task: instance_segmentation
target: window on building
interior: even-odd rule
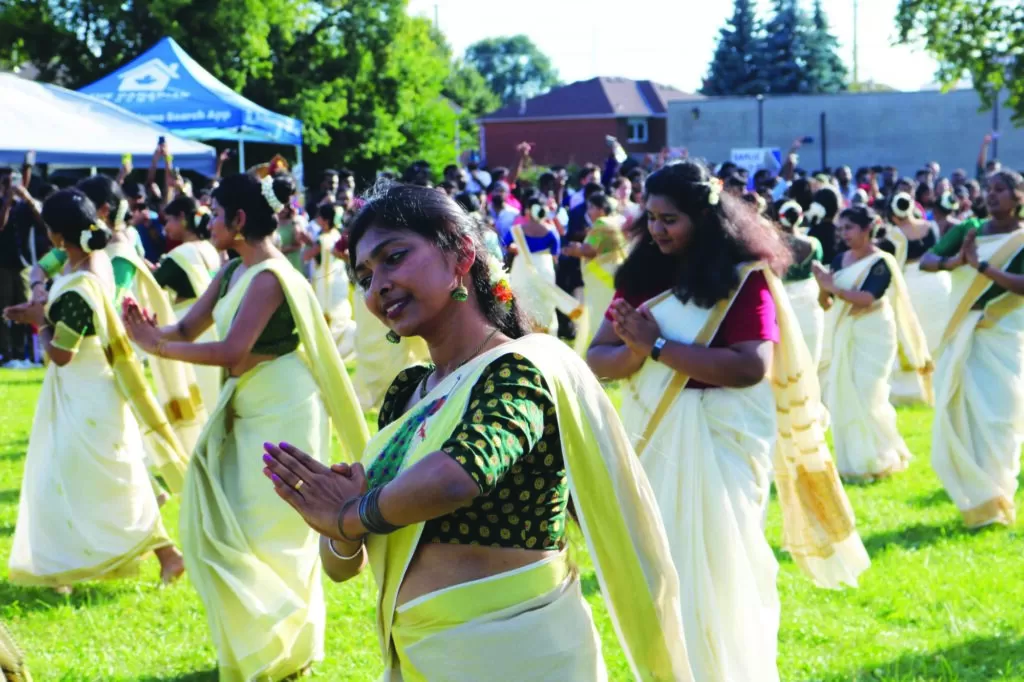
[[[648,127],[648,123],[647,119],[641,118],[632,118],[627,120],[629,134],[627,141],[630,143],[647,143],[649,138]]]

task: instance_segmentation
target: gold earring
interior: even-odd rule
[[[236,242],[240,242],[245,240],[245,237],[243,235],[241,229],[234,234],[233,241]]]
[[[451,298],[457,302],[464,302],[468,300],[469,296],[468,289],[465,287],[460,277],[459,285],[451,292]]]

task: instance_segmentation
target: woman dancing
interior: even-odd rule
[[[773,471],[783,512],[784,546],[819,585],[833,588],[853,583],[869,562],[824,440],[815,370],[780,281],[773,273],[790,264],[790,255],[776,228],[761,219],[744,201],[725,194],[701,164],[688,160],[651,174],[645,188],[649,235],[635,247],[616,275],[617,298],[589,350],[587,361],[600,377],[629,380],[622,408],[623,422],[651,482],[672,547],[683,602],[683,626],[695,680],[777,680],[776,654],[780,609],[775,580],[778,565],[762,527]]]
[[[813,274],[813,264],[821,262],[823,252],[821,244],[817,239],[808,235],[803,229],[803,212],[798,203],[791,200],[781,205],[778,212],[778,222],[787,237],[794,262],[787,270],[783,278],[784,285],[804,339],[810,352],[812,365],[817,368],[821,355],[824,320],[824,313],[818,301],[820,291]],[[815,210],[816,204],[811,205],[816,217],[825,209]]]
[[[350,226],[350,257],[368,308],[400,336],[422,336],[429,345],[433,365],[409,368],[398,375],[380,412],[380,431],[366,449],[362,463],[326,467],[292,447],[268,446],[266,473],[276,489],[320,534],[325,570],[336,582],[351,579],[369,563],[379,588],[377,626],[386,670],[384,680],[426,681],[604,680],[606,675],[592,618],[566,550],[570,494],[629,663],[640,680],[690,680],[667,542],[650,491],[611,404],[586,366],[565,344],[546,334],[528,335],[499,261],[489,260],[482,233],[446,194],[418,186],[381,188]]]
[[[303,251],[303,260],[314,262],[312,286],[342,358],[348,357],[354,351],[355,324],[352,319],[352,307],[350,299],[350,286],[345,261],[335,255],[337,245],[342,241],[342,232],[337,228],[341,218],[340,211],[332,203],[318,206],[316,221],[321,231],[314,244]]]
[[[911,456],[897,427],[896,413],[889,401],[890,381],[897,355],[916,373],[923,395],[930,397],[932,364],[924,334],[917,320],[898,265],[893,257],[875,245],[874,234],[878,221],[876,214],[867,207],[846,209],[840,216],[839,227],[849,250],[836,257],[830,272],[819,266],[814,271],[822,293],[822,304],[829,312],[825,325],[825,341],[821,366],[825,403],[831,413],[834,445],[839,472],[846,480],[873,481],[906,469]]]
[[[193,198],[183,195],[170,202],[164,212],[167,217],[165,232],[167,238],[181,244],[167,254],[153,273],[155,281],[169,293],[176,319],[181,319],[211,284],[213,277],[222,265],[221,255],[209,240],[212,214],[208,207],[199,205]],[[210,414],[216,406],[220,394],[222,369],[214,366],[194,366],[192,370],[196,377],[205,411]],[[202,342],[216,341],[216,329],[212,326],[198,340]]]
[[[1021,448],[1024,438],[1024,285],[1024,179],[1015,172],[1005,170],[990,176],[987,203],[991,218],[983,222],[967,222],[954,226],[921,261],[922,271],[952,271],[951,316],[941,342],[936,385],[936,405],[932,444],[932,465],[970,528],[998,523],[1012,526],[1016,517],[1014,495],[1017,491]]]
[[[901,193],[896,195],[891,202],[891,226],[886,232],[900,231],[906,243],[905,260],[903,274],[913,308],[924,332],[929,353],[935,356],[949,317],[950,279],[948,273],[929,273],[918,267],[921,257],[938,242],[938,226],[916,218],[914,202],[910,195]],[[897,356],[897,365],[892,377],[892,399],[895,404],[906,404],[927,401],[921,390],[921,383],[915,370],[907,365],[905,358]]]
[[[147,553],[156,552],[163,582],[172,582],[184,572],[183,561],[165,531],[143,459],[144,444],[167,465],[159,471],[170,481],[182,475],[187,457],[156,403],[113,306],[114,273],[104,249],[111,235],[100,223],[92,202],[80,191],[67,188],[46,200],[42,213],[53,244],[68,254],[63,274],[56,277],[45,305],[37,301],[3,311],[8,320],[40,327],[40,340],[50,359],[33,421],[9,566],[11,582],[54,587],[66,593],[74,582],[131,576]]]
[[[324,609],[316,536],[264,487],[259,466],[250,460],[268,437],[281,437],[322,459],[329,457],[332,420],[343,449],[358,452],[367,438],[366,427],[335,345],[308,282],[271,243],[288,186],[268,177],[262,181],[245,174],[226,178],[214,192],[214,217],[210,227],[212,244],[220,250],[234,249],[240,256],[226,264],[182,320],[174,326],[157,328],[137,306],[127,305],[124,317],[133,339],[153,356],[225,368],[229,376],[194,452],[183,492],[180,524],[185,561],[204,606],[218,656],[221,681],[258,679],[279,680],[306,669],[323,655]],[[216,324],[220,342],[195,342],[211,324]]]

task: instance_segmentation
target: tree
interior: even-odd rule
[[[524,34],[509,37],[489,38],[473,44],[466,50],[465,61],[480,73],[492,91],[506,104],[525,98],[530,98],[546,92],[559,84],[558,74],[547,56]]]
[[[900,0],[896,19],[900,41],[906,44],[923,44],[926,50],[936,58],[939,64],[937,78],[947,90],[953,88],[965,75],[969,74],[986,110],[992,106],[998,94],[1006,89],[1015,125],[1024,125],[1024,7],[1020,3],[1006,0]]]
[[[758,23],[752,0],[735,0],[733,14],[726,26],[721,29],[718,44],[709,71],[701,90],[702,94],[710,96],[748,95],[764,93],[766,85],[761,78],[758,56],[760,41],[758,33]]]
[[[848,71],[838,53],[838,40],[831,32],[827,17],[823,9],[821,0],[815,0],[810,32],[808,33],[806,42],[808,50],[806,58],[808,79],[811,93],[835,93],[845,91],[847,87]]]
[[[807,61],[809,52],[807,38],[809,23],[806,16],[799,8],[796,0],[775,0],[773,17],[765,27],[765,32],[757,57],[763,66],[763,77],[766,83],[768,94],[800,94],[809,93],[813,91],[807,67]]]
[[[125,0],[0,0],[0,68],[31,62],[41,71],[40,78],[78,89],[125,64],[166,35],[172,37],[203,66],[229,86],[262,106],[303,120],[305,144],[312,153],[306,156],[307,176],[329,166],[347,165],[367,179],[385,164],[403,164],[421,158],[440,164],[454,159],[455,112],[441,93],[448,77],[450,54],[434,40],[429,21],[407,16],[404,0],[222,0],[206,3],[183,0]]]

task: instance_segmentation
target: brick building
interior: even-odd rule
[[[512,166],[517,160],[516,145],[524,141],[535,143],[532,158],[540,165],[601,162],[609,155],[605,135],[615,136],[630,154],[658,153],[667,143],[667,103],[682,100],[700,100],[702,96],[687,93],[645,80],[639,81],[623,78],[601,77],[569,84],[534,98],[506,106],[480,119],[481,152],[489,166]]]

